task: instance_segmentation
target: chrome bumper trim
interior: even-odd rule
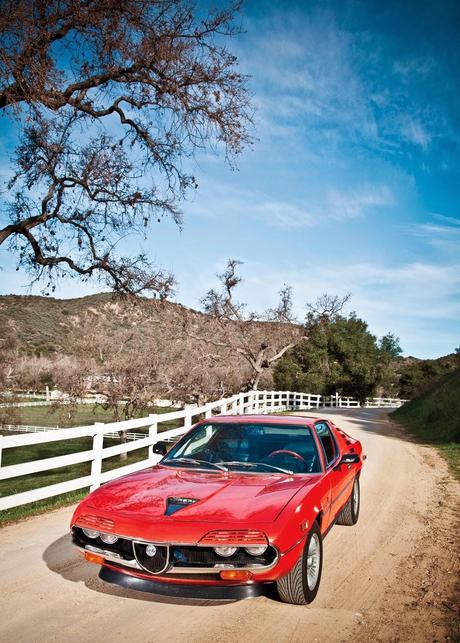
[[[255,574],[268,571],[274,567],[280,559],[278,553],[274,561],[271,565],[264,566],[256,563],[252,565],[247,565],[243,567],[237,567],[231,564],[218,563],[211,567],[169,567],[164,575],[173,574],[215,574],[225,570],[250,571]],[[107,562],[111,562],[150,574],[154,577],[163,575],[163,572],[156,574],[142,568],[136,560],[127,560],[123,558],[117,553],[99,548],[88,544],[85,548],[77,546],[77,549],[83,553],[87,551],[101,555]]]

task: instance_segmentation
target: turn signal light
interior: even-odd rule
[[[104,564],[104,559],[102,556],[86,551],[85,550],[84,555],[86,561],[97,564],[102,565]]]
[[[225,570],[220,572],[220,576],[222,580],[243,581],[247,581],[251,579],[253,575],[250,571],[240,570]]]

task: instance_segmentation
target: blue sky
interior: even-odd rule
[[[237,171],[231,170],[220,156],[211,152],[198,156],[194,169],[200,188],[183,204],[184,226],[181,231],[171,222],[161,222],[140,245],[160,264],[174,271],[180,286],[175,299],[194,308],[230,256],[244,261],[241,271],[245,279],[239,298],[259,310],[272,306],[283,282],[293,285],[298,317],[305,315],[305,304],[324,292],[341,295],[352,292],[350,308],[367,321],[372,332],[379,336],[391,330],[399,336],[405,354],[432,358],[450,352],[460,344],[460,49],[460,5],[457,1],[391,2],[248,2],[243,9],[244,34],[235,38],[230,48],[239,56],[241,70],[249,75],[255,106],[256,144],[239,158]],[[27,275],[15,271],[13,259],[0,249],[0,293],[27,293]],[[1,173],[6,176],[14,133],[3,118]],[[101,289],[71,281],[59,285],[56,296],[77,296]]]

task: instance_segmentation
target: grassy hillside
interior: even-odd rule
[[[394,412],[391,417],[405,426],[415,436],[422,441],[431,444],[436,445],[449,462],[458,478],[460,478],[460,368],[443,378],[433,387]]]
[[[399,358],[395,364],[395,369],[398,379],[399,396],[404,399],[412,399],[420,395],[430,389],[446,375],[459,367],[459,356],[454,353],[434,359],[418,359],[414,357]]]
[[[139,299],[138,305],[134,306],[127,300],[117,299],[110,293],[101,293],[94,295],[67,300],[38,296],[22,296],[16,295],[0,296],[0,337],[11,336],[18,344],[22,353],[38,355],[69,354],[75,353],[75,345],[78,341],[80,328],[89,317],[103,324],[108,334],[115,328],[121,326],[140,326],[153,316],[161,318],[164,323],[179,324],[178,319],[189,310],[179,304],[168,302],[159,307],[156,301]],[[190,311],[198,320],[202,313]]]
[[[68,300],[37,296],[26,296],[12,295],[0,296],[0,338],[7,338],[14,343],[22,354],[39,356],[74,355],[78,350],[78,346],[89,327],[97,326],[108,336],[113,336],[115,332],[121,328],[129,330],[136,342],[158,341],[158,327],[162,330],[169,329],[172,335],[179,336],[183,334],[183,328],[185,320],[196,335],[205,336],[209,334],[207,323],[210,319],[208,315],[173,302],[165,302],[139,297],[134,300],[123,298],[110,293],[97,294]],[[248,321],[243,323],[255,332],[261,328],[269,328],[273,334],[283,336],[288,325],[271,322]],[[219,340],[213,333],[212,338]]]

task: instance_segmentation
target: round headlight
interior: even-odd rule
[[[107,544],[113,544],[118,540],[118,536],[117,536],[110,534],[100,534],[100,537],[103,542]]]
[[[99,532],[95,530],[84,528],[82,528],[83,533],[89,538],[94,539],[98,537],[99,536]]]
[[[257,546],[245,547],[245,551],[249,554],[253,556],[259,556],[263,554],[267,549],[268,545],[259,545]]]
[[[228,557],[232,556],[237,550],[237,547],[231,546],[222,546],[218,547],[214,547],[214,551],[220,556],[224,557]]]

